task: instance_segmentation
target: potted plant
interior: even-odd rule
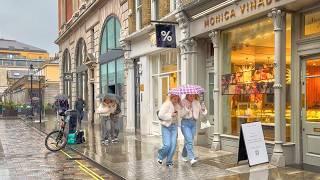
[[[3,115],[4,117],[13,116],[17,116],[18,114],[17,108],[15,104],[13,103],[15,102],[10,101],[8,102],[3,103]]]

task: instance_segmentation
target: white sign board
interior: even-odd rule
[[[255,165],[269,162],[268,157],[266,146],[263,133],[262,128],[261,122],[255,122],[251,123],[241,124],[245,144],[249,162],[250,167],[251,166]]]

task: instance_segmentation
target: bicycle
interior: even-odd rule
[[[67,143],[67,137],[65,131],[64,133],[67,122],[67,120],[68,116],[63,112],[59,113],[59,115],[63,117],[61,119],[59,122],[59,130],[55,130],[49,133],[46,138],[45,141],[45,145],[47,149],[53,152],[59,151],[65,147]]]

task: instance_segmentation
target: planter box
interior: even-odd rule
[[[3,112],[3,117],[17,116],[18,114],[17,110],[13,109],[4,109]]]

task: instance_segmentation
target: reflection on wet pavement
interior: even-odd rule
[[[174,157],[174,168],[169,168],[158,165],[155,159],[157,155],[157,151],[161,144],[161,139],[156,136],[143,136],[132,133],[122,133],[120,137],[120,143],[107,145],[101,145],[100,130],[99,125],[95,125],[83,123],[86,133],[87,143],[80,145],[71,146],[81,153],[117,174],[127,179],[181,179],[185,180],[192,179],[228,179],[235,180],[250,179],[254,180],[275,179],[279,180],[286,179],[311,179],[320,180],[320,175],[315,173],[288,167],[284,168],[277,168],[267,164],[249,168],[247,164],[243,165],[237,165],[237,156],[229,152],[222,151],[214,152],[207,148],[198,146],[195,147],[196,154],[199,158],[199,162],[195,167],[191,167],[189,163],[183,162],[181,158],[182,145],[177,146],[177,152]],[[53,127],[49,122],[40,128],[47,129]]]
[[[64,150],[67,155],[80,160],[77,164],[74,159],[70,159],[64,154],[59,152],[55,153],[50,152],[45,148],[44,143],[45,135],[28,126],[20,120],[0,120],[0,179],[92,179],[92,173],[87,171],[96,172],[98,176],[101,176],[101,179],[117,179],[96,168],[91,164],[83,160],[80,156],[69,150]]]

